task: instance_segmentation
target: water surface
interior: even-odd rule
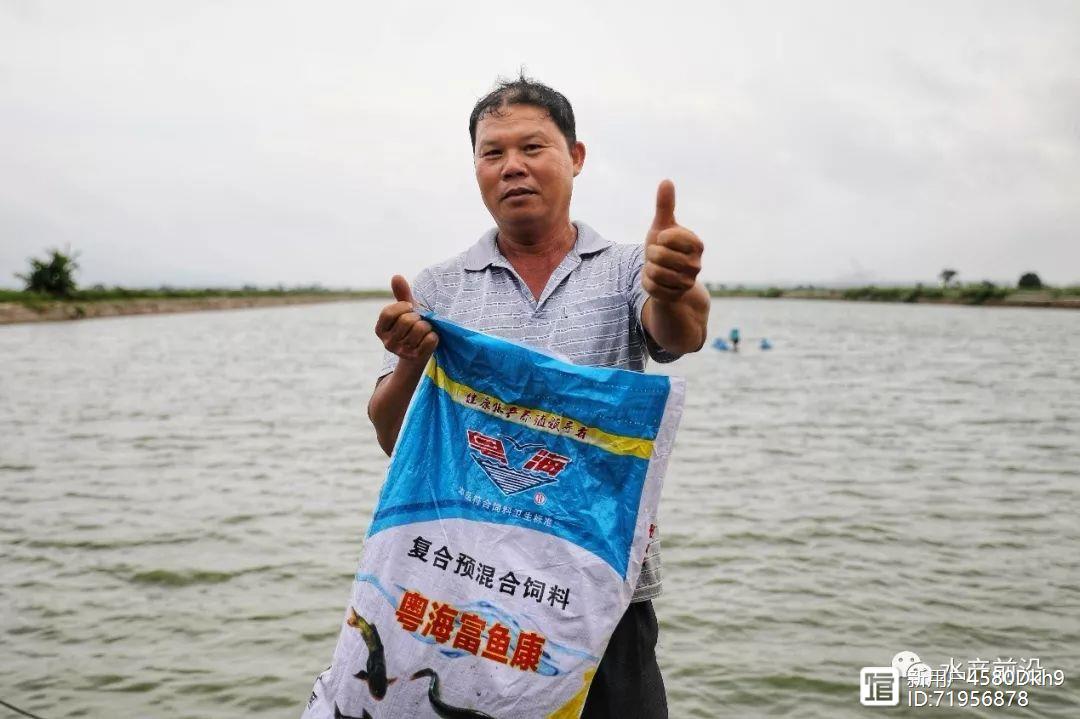
[[[1080,697],[1080,314],[1069,311],[730,299],[713,302],[712,336],[738,324],[746,341],[738,355],[708,349],[661,369],[689,379],[688,404],[661,505],[666,593],[657,601],[661,655],[673,717],[837,717],[870,714],[857,703],[859,668],[886,664],[900,650],[913,650],[927,661],[1036,657],[1067,674],[1065,687],[1034,689],[1028,710],[965,710],[962,716],[1079,716]],[[381,353],[372,329],[381,301],[0,327],[0,569],[0,698],[47,717],[295,717],[332,652],[361,544],[386,465],[365,415]],[[769,353],[755,348],[762,335],[775,344]]]

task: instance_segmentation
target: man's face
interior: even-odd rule
[[[477,124],[474,163],[477,180],[484,202],[501,230],[547,233],[569,222],[569,208],[574,178],[584,165],[585,147],[580,142],[570,149],[564,136],[545,110],[534,106],[517,104],[502,107],[497,113],[485,116]]]

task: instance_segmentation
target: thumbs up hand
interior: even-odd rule
[[[657,190],[655,217],[645,239],[645,262],[642,274],[642,286],[651,297],[661,302],[670,303],[678,301],[696,285],[696,278],[701,270],[702,242],[693,232],[677,224],[674,214],[675,202],[675,188],[671,180],[663,180]]]
[[[384,307],[376,323],[375,331],[385,348],[404,360],[417,360],[422,364],[426,362],[437,346],[438,337],[429,323],[423,320],[415,310],[415,302],[407,280],[398,274],[391,279],[391,287],[396,301]]]

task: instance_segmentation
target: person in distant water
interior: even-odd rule
[[[738,327],[733,327],[729,334],[729,340],[732,346],[733,351],[738,351],[738,348],[740,340],[740,332]]]
[[[439,338],[414,309],[421,305],[459,324],[563,355],[576,364],[643,371],[648,357],[666,363],[704,346],[710,298],[696,278],[701,268],[702,240],[674,220],[675,187],[665,179],[657,189],[654,218],[641,243],[616,245],[582,222],[569,219],[574,178],[583,170],[586,146],[577,139],[573,109],[563,94],[523,76],[500,84],[474,106],[468,123],[476,178],[481,197],[496,224],[464,253],[422,271],[411,286],[401,275],[390,280],[396,300],[381,311],[375,329],[388,354],[369,404],[369,415],[383,450],[391,454],[410,400]],[[586,719],[662,719],[668,716],[664,686],[655,655],[658,625],[651,600],[661,593],[659,543],[655,538],[648,548],[633,601],[616,628],[592,682],[582,715]]]

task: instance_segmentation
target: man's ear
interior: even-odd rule
[[[576,177],[581,171],[585,162],[586,150],[585,145],[579,141],[571,149],[571,154],[573,161],[574,172],[572,173]]]

